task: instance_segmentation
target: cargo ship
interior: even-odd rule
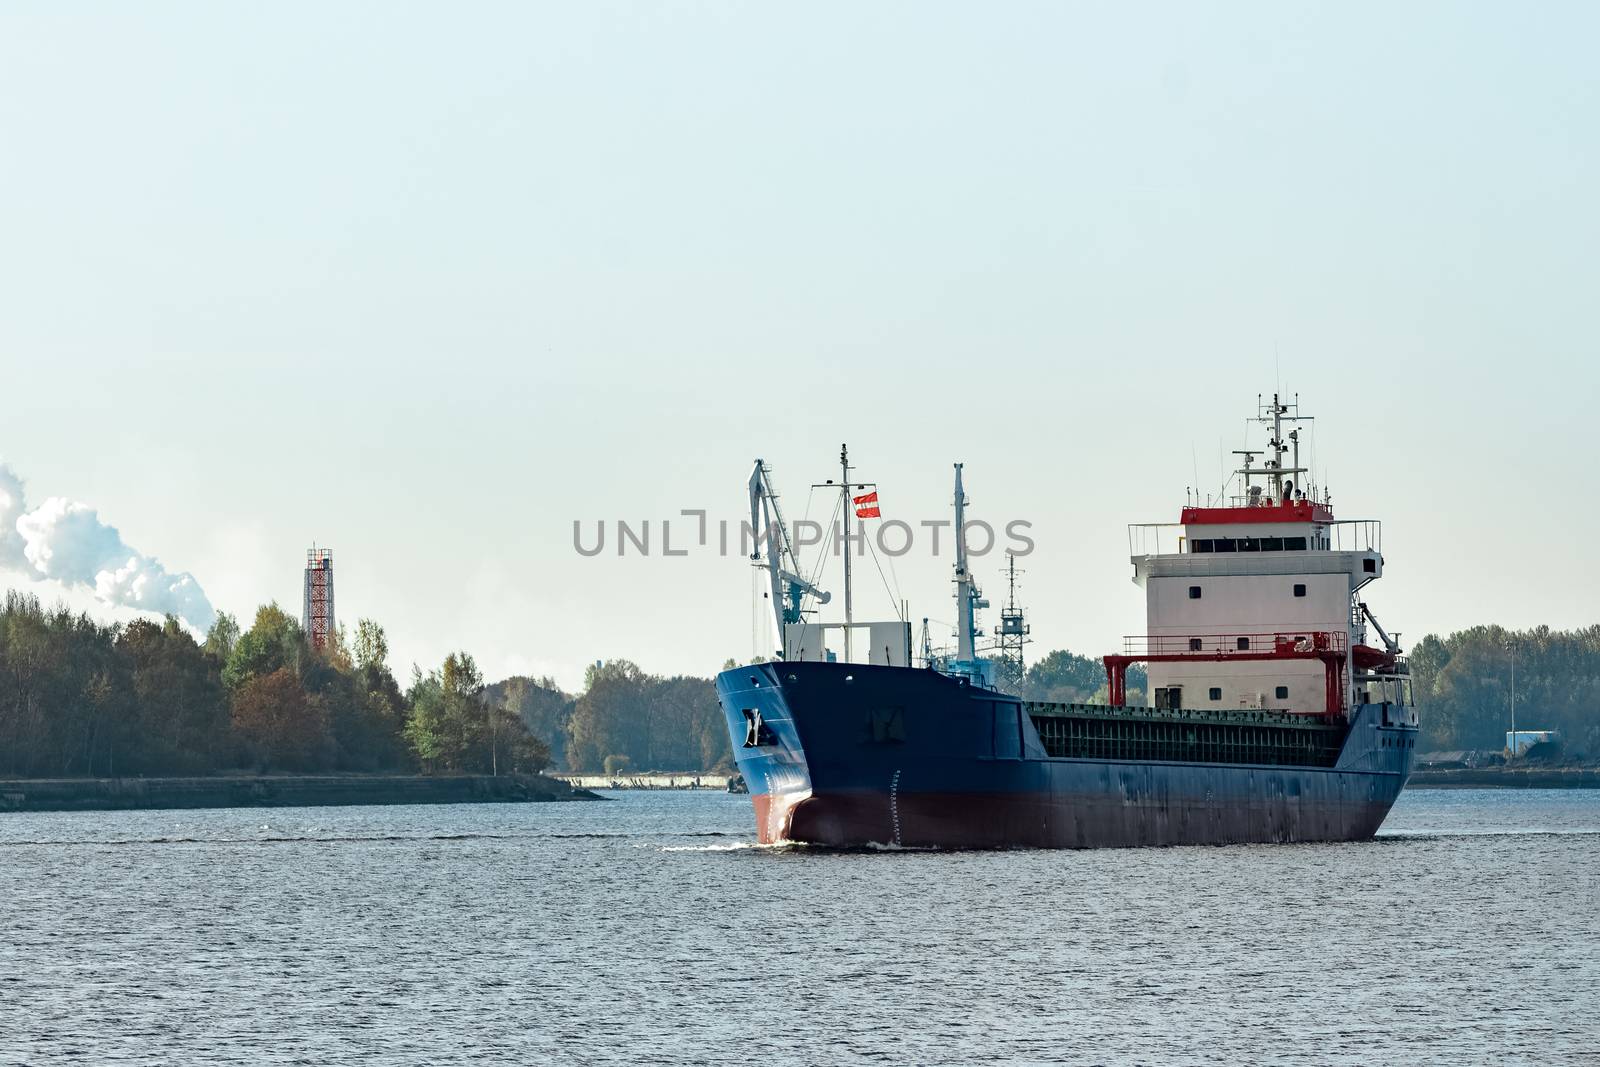
[[[721,672],[715,683],[740,773],[749,785],[759,841],[844,847],[1067,848],[1356,840],[1374,835],[1403,787],[1413,764],[1417,724],[1405,656],[1365,603],[1364,590],[1384,573],[1380,522],[1335,519],[1330,494],[1308,483],[1300,459],[1300,409],[1276,395],[1251,418],[1269,435],[1264,449],[1240,451],[1241,465],[1216,499],[1191,491],[1177,522],[1129,526],[1133,581],[1145,595],[1147,628],[1105,656],[1105,703],[1041,703],[996,682],[995,657],[985,657],[977,613],[986,606],[969,566],[962,465],[955,465],[955,648],[937,655],[924,635],[921,656],[913,656],[909,618],[860,623],[854,618],[846,544],[843,622],[822,622],[820,608],[832,599],[801,567],[765,463],[757,459],[749,484],[755,565],[764,571],[773,624],[774,658]],[[863,516],[878,516],[876,486],[855,480],[843,450],[838,490],[842,533],[859,538]],[[1139,664],[1148,675],[1147,700],[1128,701],[1128,671]],[[1002,621],[1002,631],[1022,626],[1014,608]]]

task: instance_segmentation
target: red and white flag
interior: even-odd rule
[[[856,518],[860,519],[881,517],[878,494],[875,490],[864,495],[851,497],[855,507]]]

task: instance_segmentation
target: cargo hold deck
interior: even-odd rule
[[[1024,701],[1023,708],[1032,721],[1046,751],[1050,757],[1110,760],[1155,760],[1195,763],[1330,767],[1337,762],[1349,727],[1345,722],[1331,723],[1319,717],[1269,710],[1164,709],[1140,707]]]

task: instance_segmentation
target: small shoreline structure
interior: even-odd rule
[[[210,809],[244,807],[375,806],[385,805],[560,802],[604,799],[590,791],[542,774],[425,776],[407,775],[284,775],[138,778],[77,778],[0,780],[0,812]]]
[[[577,789],[590,790],[598,789],[615,790],[690,790],[728,792],[739,792],[736,783],[743,781],[738,775],[708,772],[701,773],[686,772],[680,773],[622,774],[558,774],[551,776]]]

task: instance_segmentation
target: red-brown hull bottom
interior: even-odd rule
[[[791,842],[840,847],[879,845],[954,848],[1078,848],[1354,840],[1373,837],[1390,808],[1387,802],[1328,804],[1281,796],[1243,804],[1192,802],[1122,801],[1116,798],[1028,793],[990,794],[934,793],[892,795],[866,791],[833,795],[754,796],[759,838],[764,845]]]

